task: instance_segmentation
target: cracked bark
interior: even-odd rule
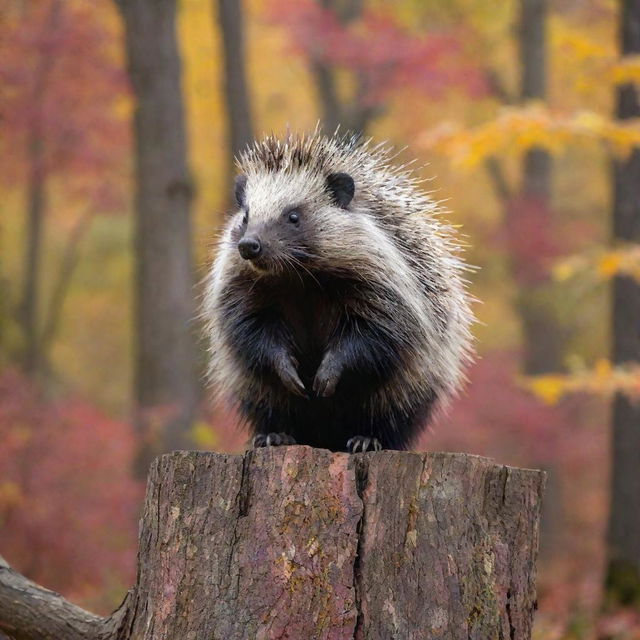
[[[460,454],[422,454],[388,451],[354,456],[297,446],[251,451],[242,456],[180,451],[157,459],[151,469],[140,534],[138,583],[113,618],[90,619],[93,629],[67,637],[159,640],[182,637],[203,639],[385,639],[470,639],[505,638],[529,639],[535,602],[535,564],[543,472],[504,467],[484,458]],[[16,635],[16,623],[11,621],[15,605],[0,566],[0,629]],[[29,634],[28,630],[16,638],[54,637]],[[36,620],[40,612],[38,605],[30,611]]]

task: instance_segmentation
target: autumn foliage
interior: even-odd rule
[[[384,103],[395,91],[407,85],[436,99],[446,91],[454,88],[466,90],[475,98],[486,94],[485,77],[465,48],[465,27],[443,29],[441,33],[434,31],[428,35],[417,33],[398,19],[390,8],[380,6],[351,12],[334,10],[313,0],[298,2],[287,0],[273,0],[269,8],[273,20],[286,27],[290,34],[293,49],[302,55],[363,76],[363,94],[357,98],[370,106]]]
[[[611,161],[627,159],[640,145],[640,122],[613,118],[616,84],[640,81],[640,56],[618,56],[617,4],[603,1],[549,3],[547,30],[549,81],[547,100],[521,101],[518,97],[517,18],[519,2],[450,1],[246,0],[243,4],[254,132],[312,129],[323,114],[316,71],[329,69],[339,103],[367,113],[365,131],[398,147],[398,162],[414,162],[415,172],[468,238],[467,260],[481,268],[469,274],[480,322],[475,328],[480,358],[470,370],[467,389],[435,422],[416,446],[488,455],[508,464],[545,467],[550,477],[543,534],[536,640],[631,640],[640,637],[637,611],[617,610],[601,615],[610,458],[608,402],[619,392],[636,400],[640,394],[640,369],[633,363],[614,365],[610,360],[609,286],[618,275],[640,282],[640,252],[635,242],[608,244],[611,225]],[[131,123],[133,107],[127,78],[122,26],[113,0],[9,0],[0,13],[0,551],[25,575],[102,612],[116,604],[132,581],[138,514],[143,488],[132,472],[139,441],[131,422],[134,287]],[[181,2],[177,26],[183,62],[182,82],[189,135],[189,158],[194,181],[193,242],[198,282],[209,264],[229,191],[225,179],[228,162],[218,28],[211,0]],[[37,182],[44,192],[38,328],[45,331],[62,272],[66,290],[50,332],[46,376],[32,380],[19,371],[24,339],[20,318],[25,269],[28,204]],[[522,307],[534,294],[555,301],[554,327],[562,333],[559,366],[540,377],[525,374]],[[205,402],[189,434],[196,447],[237,452],[246,442],[232,411]],[[526,197],[521,188],[524,157],[535,148],[550,153],[553,165],[549,200]],[[63,274],[69,247],[74,268]],[[202,354],[193,370],[206,369]]]
[[[2,13],[3,36],[0,40],[0,99],[2,106],[2,179],[7,185],[26,180],[33,144],[42,148],[41,166],[37,167],[43,178],[57,177],[63,180],[65,196],[74,202],[79,198],[104,211],[123,206],[124,199],[122,163],[125,158],[128,144],[128,125],[119,113],[126,104],[126,78],[117,45],[113,36],[113,23],[106,22],[86,3],[55,0],[13,6]]]
[[[103,611],[115,604],[134,577],[137,511],[141,502],[143,487],[131,477],[135,439],[128,423],[110,418],[89,403],[76,398],[64,397],[51,401],[16,371],[7,370],[0,377],[0,470],[0,523],[3,551],[14,566],[35,580]]]

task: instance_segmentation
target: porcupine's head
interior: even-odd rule
[[[258,271],[274,273],[292,269],[303,269],[321,258],[322,242],[320,236],[328,224],[336,226],[335,216],[348,215],[335,210],[346,210],[353,198],[355,187],[353,178],[348,173],[340,172],[327,174],[322,185],[303,172],[289,172],[283,171],[250,176],[242,174],[236,179],[235,190],[236,201],[240,209],[239,222],[232,231],[231,240],[236,243],[240,257]]]
[[[239,160],[240,173],[235,182],[235,196],[238,208],[229,224],[227,241],[238,250],[233,257],[239,269],[250,269],[257,275],[275,275],[289,272],[342,271],[362,264],[362,254],[371,240],[366,228],[368,222],[361,217],[366,184],[356,164],[361,152],[356,141],[349,137],[326,137],[316,133],[306,137],[290,136],[282,140],[269,136],[243,153]]]

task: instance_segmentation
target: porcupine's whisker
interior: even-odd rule
[[[250,287],[248,291],[247,295],[249,295],[252,293],[259,281],[259,279],[260,278],[256,277]]]
[[[295,247],[291,249],[291,254],[295,257],[301,258],[318,259],[319,256],[311,253],[301,248]]]
[[[304,285],[304,281],[298,269],[294,268],[298,265],[295,260],[292,256],[287,257],[282,257],[285,263],[289,270],[294,272],[300,281],[301,284]]]
[[[308,267],[307,267],[300,261],[292,257],[291,258],[292,263],[298,266],[308,274],[311,279],[315,281],[319,288],[322,290],[323,288],[321,283]],[[301,280],[302,282],[302,277]]]
[[[292,263],[298,266],[306,272],[318,285],[322,289],[323,289],[322,285],[315,275],[312,272],[297,256],[298,250],[294,249],[291,253],[289,257]],[[308,254],[304,252],[300,252],[312,258],[318,256],[313,256],[312,254]]]
[[[321,256],[311,252],[305,248],[297,247],[291,247],[291,253],[292,257],[302,260],[306,259],[309,260],[320,260]]]
[[[276,266],[276,273],[280,274],[284,272],[285,270],[286,264],[284,261],[283,257],[279,255],[275,255],[273,258]]]

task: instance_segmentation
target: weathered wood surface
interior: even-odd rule
[[[352,456],[300,446],[261,449],[238,455],[180,451],[157,458],[151,469],[140,534],[138,581],[117,613],[105,620],[99,638],[147,640],[348,640],[529,640],[535,603],[535,572],[540,504],[544,473],[506,467],[484,458],[460,454],[416,453],[386,451]]]
[[[189,452],[160,457],[151,472],[140,540],[140,573],[132,638],[261,639],[289,638],[364,639],[529,639],[535,600],[535,564],[543,473],[500,466],[484,458],[464,455],[385,452],[352,456],[302,447],[260,449],[241,456]]]

